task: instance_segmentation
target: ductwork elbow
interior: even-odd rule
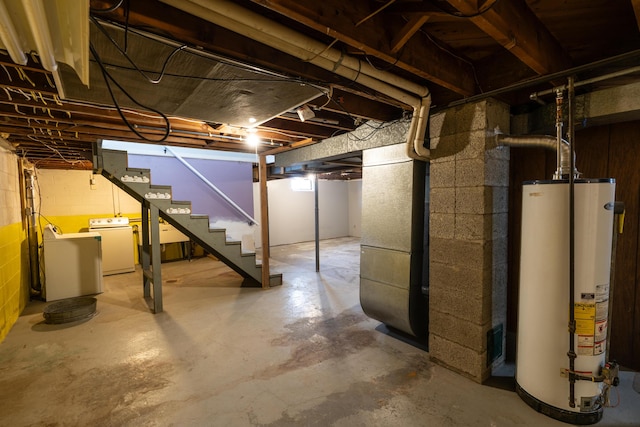
[[[496,146],[526,147],[538,147],[556,151],[558,150],[558,141],[556,137],[548,135],[509,135],[503,134],[497,127],[495,130]],[[554,175],[554,179],[561,179],[567,176],[571,173],[571,163],[570,158],[571,152],[570,143],[562,138],[560,148],[560,164]],[[580,174],[575,166],[573,172],[575,177],[578,177]],[[575,153],[574,155],[574,166],[575,164]]]

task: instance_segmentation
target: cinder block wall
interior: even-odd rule
[[[498,125],[503,132],[509,132],[509,107],[493,99],[480,102],[450,109],[431,117],[430,124],[431,147],[434,151],[431,164],[430,195],[430,260],[429,347],[430,357],[435,361],[480,382],[488,378],[494,366],[503,363],[506,310],[508,184],[509,180],[509,151],[505,148],[494,148],[493,129]],[[488,364],[487,332],[502,324],[503,328],[502,337],[502,356]]]
[[[0,343],[5,338],[29,300],[30,277],[26,225],[22,223],[18,167],[18,160],[15,154],[9,152],[0,147],[0,304]]]

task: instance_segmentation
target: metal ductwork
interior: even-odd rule
[[[238,33],[332,72],[390,97],[402,103],[413,107],[413,116],[407,140],[407,151],[410,158],[425,161],[430,159],[430,150],[423,146],[431,102],[430,91],[425,87],[388,72],[377,69],[369,64],[297,32],[287,27],[246,9],[230,1],[222,0],[161,0],[176,8]]]
[[[509,135],[503,134],[497,127],[495,130],[496,146],[526,147],[538,147],[558,151],[559,155],[559,163],[552,179],[556,180],[568,177],[571,172],[571,148],[568,141],[561,139],[561,143],[558,149],[558,139],[550,135]],[[574,177],[579,177],[581,173],[574,167],[573,173]],[[575,153],[574,155],[574,164],[575,166]]]

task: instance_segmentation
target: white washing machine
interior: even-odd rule
[[[125,217],[114,217],[112,218],[95,218],[89,220],[89,230],[92,232],[98,232],[102,237],[102,265],[103,275],[110,275],[135,271],[133,230],[129,223],[129,218]]]
[[[87,295],[102,293],[101,242],[102,238],[99,233],[93,232],[59,234],[50,223],[43,231],[45,277],[45,293],[46,301],[50,301]]]

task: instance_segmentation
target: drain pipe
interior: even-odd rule
[[[415,107],[407,139],[407,156],[416,160],[427,161],[431,159],[431,149],[424,146],[425,135],[429,118],[429,111],[431,103],[431,94],[429,93],[420,100],[419,106]]]
[[[430,150],[423,146],[431,99],[429,90],[425,87],[388,72],[377,69],[369,64],[297,32],[285,26],[246,9],[230,1],[224,0],[161,0],[174,7],[284,52],[377,91],[402,103],[413,107],[413,116],[407,140],[409,156],[426,162],[430,157]]]

